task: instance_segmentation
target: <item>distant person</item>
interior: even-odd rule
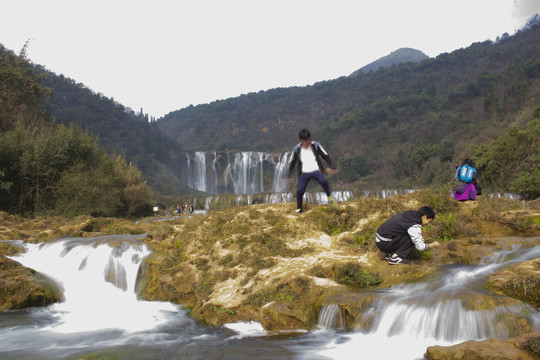
[[[471,159],[466,158],[459,167],[457,167],[452,187],[453,191],[453,195],[456,200],[461,201],[476,200],[477,195],[481,195],[481,189],[478,183],[476,182],[477,172]]]
[[[294,147],[291,160],[289,164],[289,174],[297,164],[298,177],[299,175],[296,194],[297,206],[296,213],[299,214],[303,213],[303,198],[308,184],[311,179],[315,179],[323,188],[328,197],[329,203],[336,203],[332,197],[328,182],[323,173],[324,169],[322,165],[321,158],[328,164],[326,171],[331,174],[339,172],[333,168],[333,164],[329,155],[319,143],[311,140],[311,136],[308,129],[302,129],[298,135],[301,142]],[[292,182],[292,178],[284,180],[287,182]]]
[[[436,248],[440,246],[439,242],[435,241],[429,244],[425,243],[422,233],[422,227],[431,223],[435,217],[435,211],[430,206],[424,206],[417,210],[409,210],[396,214],[381,225],[377,231],[376,238],[376,244],[379,249],[386,253],[385,259],[390,265],[401,264],[412,264],[407,258],[414,245],[420,251],[425,251],[431,248]]]

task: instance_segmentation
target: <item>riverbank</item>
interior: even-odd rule
[[[366,198],[331,206],[310,206],[306,213],[296,217],[293,204],[247,206],[212,212],[207,215],[185,216],[168,219],[151,218],[136,222],[123,220],[82,217],[73,219],[51,218],[24,219],[3,214],[0,234],[3,240],[18,239],[34,242],[42,242],[62,236],[91,236],[108,233],[131,233],[148,234],[144,240],[153,252],[146,260],[139,295],[143,299],[168,301],[186,306],[193,317],[214,326],[241,321],[258,321],[270,332],[313,329],[317,324],[320,309],[326,299],[341,293],[365,288],[374,289],[383,288],[432,273],[442,264],[457,263],[477,263],[494,251],[510,246],[512,241],[498,242],[497,238],[517,236],[516,243],[524,236],[540,235],[539,203],[500,199],[482,198],[475,202],[458,203],[445,196],[426,191],[385,199]],[[426,203],[437,210],[436,220],[425,229],[426,240],[443,240],[443,246],[429,253],[413,253],[413,266],[391,266],[384,262],[373,241],[375,231],[382,222],[396,212],[418,208]],[[491,284],[493,291],[507,291],[515,281],[501,279],[504,275],[498,274]],[[523,268],[534,269],[529,274],[530,287],[525,300],[534,305],[535,264]],[[3,243],[1,255],[16,251],[16,246]]]
[[[259,321],[268,331],[311,329],[317,324],[318,312],[325,297],[354,288],[385,288],[397,283],[422,277],[436,270],[441,264],[456,263],[477,263],[497,249],[510,245],[496,242],[497,237],[539,235],[540,231],[538,203],[527,203],[504,199],[482,199],[476,202],[460,203],[428,191],[385,199],[362,199],[333,206],[311,206],[305,214],[295,216],[293,204],[237,207],[205,216],[183,220],[163,227],[151,235],[148,243],[154,252],[146,262],[145,272],[149,276],[142,295],[149,300],[163,300],[186,304],[194,317],[213,325],[237,321]],[[425,229],[426,240],[442,239],[443,247],[426,253],[412,251],[413,266],[388,266],[375,246],[373,239],[378,226],[394,213],[408,209],[416,209],[426,203],[435,207],[438,213],[435,221]]]

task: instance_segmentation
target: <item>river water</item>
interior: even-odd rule
[[[139,236],[117,235],[92,238],[64,238],[45,244],[20,244],[26,248],[25,253],[13,259],[57,281],[63,290],[64,301],[47,307],[0,312],[0,359],[75,359],[92,354],[92,359],[310,359],[422,359],[427,347],[433,345],[449,345],[472,339],[479,340],[491,337],[507,338],[512,336],[512,328],[501,321],[503,317],[514,316],[529,323],[533,332],[540,332],[540,316],[538,310],[523,303],[488,294],[481,286],[490,274],[504,266],[540,257],[539,237],[523,239],[531,245],[509,248],[485,260],[483,264],[442,266],[435,274],[413,284],[404,284],[373,292],[377,299],[359,322],[364,325],[351,328],[344,325],[342,312],[338,306],[330,303],[321,309],[318,329],[311,331],[269,334],[257,323],[227,324],[221,327],[208,327],[190,318],[182,306],[166,302],[139,301],[136,296],[137,276],[141,262],[150,252]],[[487,302],[494,306],[482,306]],[[366,292],[357,292],[358,297]]]

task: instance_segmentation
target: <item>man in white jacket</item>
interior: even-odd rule
[[[321,159],[324,159],[328,166],[326,170],[329,173],[334,174],[339,171],[333,169],[333,164],[329,155],[319,143],[311,140],[309,129],[302,129],[299,133],[300,143],[295,146],[289,165],[289,174],[297,164],[298,168],[298,181],[296,197],[297,199],[297,208],[296,213],[299,214],[303,212],[303,196],[306,190],[309,181],[313,179],[317,181],[323,188],[329,200],[329,203],[336,203],[332,197],[328,182],[324,175],[324,170]],[[292,179],[287,179],[286,182],[292,182]]]

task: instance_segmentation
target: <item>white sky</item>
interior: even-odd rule
[[[31,38],[27,54],[30,60],[58,74],[62,74],[138,112],[142,108],[145,113],[158,118],[172,111],[186,107],[279,87],[303,86],[348,75],[359,68],[402,47],[415,48],[432,57],[487,40],[494,40],[506,32],[512,35],[533,15],[540,12],[540,0],[255,0],[146,0],[0,0],[0,43],[19,54],[26,41]]]

